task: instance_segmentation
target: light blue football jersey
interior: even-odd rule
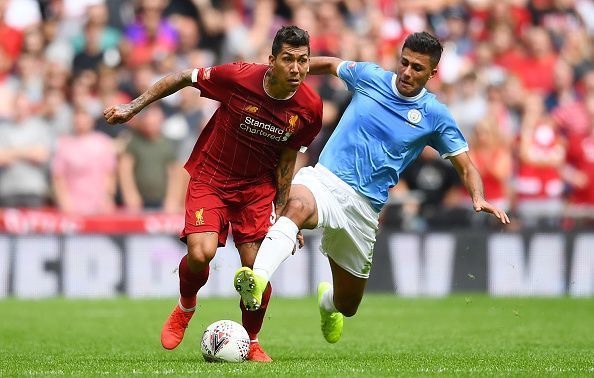
[[[427,145],[436,149],[444,158],[468,151],[468,145],[458,126],[444,104],[440,103],[435,96],[424,89],[416,97],[405,97],[398,92],[396,86],[396,74],[385,70],[373,63],[345,61],[338,66],[338,76],[342,79],[353,94],[352,100],[341,118],[337,127],[321,152],[319,162],[369,200],[372,206],[379,211],[387,201],[389,189],[398,183],[400,173],[413,162]]]

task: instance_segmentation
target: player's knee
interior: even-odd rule
[[[308,206],[299,198],[290,198],[287,203],[283,211],[283,214],[293,220],[296,224],[301,225],[311,214],[312,210],[308,208]]]
[[[301,199],[297,198],[289,198],[286,205],[284,209],[284,213],[286,214],[295,213],[301,213],[305,209],[305,205]]]
[[[210,253],[203,248],[200,248],[198,245],[188,249],[188,254],[187,261],[191,268],[195,271],[199,271],[205,268],[210,262],[214,256],[214,254]]]

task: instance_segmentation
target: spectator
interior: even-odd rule
[[[586,132],[582,135],[576,134],[571,137],[568,146],[568,151],[567,164],[563,170],[565,179],[570,187],[569,200],[571,211],[569,214],[579,214],[583,215],[589,213],[591,220],[594,220],[594,92],[588,94],[585,100],[585,105],[588,117],[588,127]]]
[[[22,54],[19,58],[16,66],[20,83],[19,84],[21,91],[25,93],[34,107],[38,105],[43,101],[44,73],[40,67],[44,68],[44,61],[41,59],[30,54]]]
[[[480,121],[475,128],[470,143],[470,147],[469,154],[473,162],[481,174],[483,181],[485,193],[485,199],[489,202],[507,212],[510,210],[511,182],[513,171],[511,147],[502,133],[495,117],[487,117]]]
[[[164,6],[163,0],[141,0],[138,12],[138,21],[128,27],[125,33],[125,41],[123,47],[125,61],[128,66],[132,68],[149,63],[154,60],[159,59],[166,55],[175,51],[177,47],[177,35],[174,28],[165,20],[161,17]]]
[[[519,169],[516,180],[517,204],[518,214],[521,218],[523,223],[532,226],[539,225],[541,220],[551,219],[549,223],[554,224],[561,216],[563,205],[562,201],[563,185],[560,174],[560,168],[565,162],[565,148],[556,124],[544,111],[544,103],[541,95],[533,94],[526,99],[524,121],[521,127],[520,150],[520,160]]]
[[[52,134],[54,139],[62,135],[72,133],[72,123],[73,111],[62,90],[47,87],[43,96],[43,101],[40,107],[40,115],[48,125],[49,129]]]
[[[558,60],[555,66],[555,69],[553,74],[554,78],[554,87],[552,91],[548,93],[545,99],[545,105],[548,112],[558,107],[566,106],[568,104],[576,102],[578,97],[574,83],[574,74],[571,66],[565,60]]]
[[[460,180],[453,166],[439,156],[432,148],[426,147],[418,158],[402,173],[397,189],[404,192],[412,191],[415,197],[420,200],[419,216],[427,224],[422,227],[448,228],[454,226],[467,226],[469,221],[465,214],[465,209],[461,209],[463,194]],[[452,218],[453,213],[457,215]]]
[[[11,117],[12,110],[16,88],[18,88],[19,82],[18,77],[11,74],[11,71],[13,63],[11,59],[0,45],[0,122]]]
[[[62,211],[67,213],[88,214],[108,213],[114,211],[116,160],[116,154],[112,140],[104,134],[93,130],[95,121],[89,113],[83,108],[79,108],[74,111],[73,124],[73,134],[64,136],[58,139],[56,152],[52,165],[52,175],[56,205]]]
[[[41,119],[33,115],[30,102],[25,94],[21,92],[16,95],[14,105],[14,119],[0,125],[0,205],[4,207],[40,207],[46,204],[49,186],[47,178],[47,164],[49,160],[52,142],[48,127]]]
[[[118,170],[120,186],[125,207],[131,211],[139,211],[143,209],[174,211],[180,211],[174,194],[178,192],[175,185],[181,185],[174,181],[176,166],[175,153],[171,143],[161,135],[161,125],[163,121],[163,111],[157,106],[151,106],[135,118],[135,129],[125,151],[120,159]]]
[[[4,18],[7,24],[17,29],[22,30],[31,26],[35,26],[39,24],[41,20],[41,13],[38,1],[34,0],[19,0],[17,1],[13,0],[7,2],[6,12]]]
[[[80,53],[86,50],[88,42],[89,34],[94,36],[96,35],[97,42],[95,42],[99,51],[104,52],[108,50],[117,49],[122,34],[114,28],[107,25],[108,19],[107,6],[102,3],[89,5],[86,12],[87,18],[85,29],[85,33],[76,35],[72,41],[73,48],[76,53]]]
[[[577,134],[584,134],[589,126],[589,121],[588,116],[584,102],[579,96],[573,83],[573,72],[568,64],[559,60],[555,72],[556,91],[550,94],[548,98],[550,104],[555,104],[551,111],[551,115],[557,124],[561,132],[565,135],[570,137]]]
[[[16,60],[20,53],[23,42],[23,36],[21,31],[7,24],[5,20],[6,13],[9,0],[0,0],[0,34],[3,38],[0,38],[0,49],[3,53],[8,61],[9,65],[12,65]]]
[[[89,70],[93,71],[97,69],[104,58],[104,53],[101,47],[102,40],[101,39],[103,30],[97,26],[89,23],[85,26],[84,33],[84,49],[76,54],[73,61],[74,69],[74,75],[78,74],[82,71]]]
[[[546,30],[540,27],[533,27],[524,35],[524,42],[527,48],[527,54],[525,58],[521,60],[519,66],[513,67],[512,71],[518,75],[527,89],[532,91],[536,91],[544,94],[550,92],[553,88],[553,77],[550,73],[554,71],[555,65],[557,61],[557,55],[554,50],[551,39]]]
[[[456,91],[458,96],[449,104],[450,111],[462,131],[463,135],[472,135],[475,126],[479,120],[483,119],[487,112],[488,108],[487,100],[481,91],[482,87],[480,86],[475,73],[469,73],[463,77]]]
[[[107,125],[99,115],[102,109],[114,103],[124,103],[145,90],[166,72],[216,65],[239,57],[266,64],[269,52],[261,47],[271,30],[282,24],[295,24],[310,32],[312,55],[331,54],[353,60],[378,62],[384,68],[394,70],[394,57],[405,37],[412,32],[426,30],[442,39],[446,47],[437,77],[428,83],[428,89],[449,105],[467,137],[473,138],[475,128],[495,117],[499,132],[512,154],[513,165],[519,174],[513,184],[530,181],[526,166],[542,168],[541,164],[526,161],[525,147],[542,149],[538,141],[551,130],[561,149],[567,137],[568,162],[548,167],[558,175],[561,167],[570,192],[566,197],[555,197],[574,206],[580,183],[580,151],[574,149],[589,137],[590,123],[586,100],[594,88],[594,0],[499,1],[391,0],[363,1],[249,0],[0,0],[0,120],[3,129],[13,130],[15,98],[23,92],[27,95],[35,122],[46,122],[50,140],[72,133],[73,109],[83,107],[96,121],[95,130],[108,134],[119,152],[124,152],[129,136],[125,126]],[[164,136],[174,141],[177,159],[184,155],[184,137],[201,131],[200,118],[212,111],[216,104],[203,102],[199,97],[177,93],[163,101]],[[308,152],[299,156],[298,165],[306,165],[317,158],[317,153],[331,134],[349,96],[340,79],[317,76],[307,78],[324,100],[324,128]],[[546,107],[536,121],[524,104],[537,92],[546,99]],[[436,208],[452,206],[447,195],[435,203]],[[525,204],[536,199],[522,192],[518,201]],[[0,155],[6,158],[6,140],[2,140]],[[577,173],[568,177],[564,174],[572,169]]]
[[[588,35],[584,29],[580,28],[566,35],[561,50],[560,55],[572,68],[574,77],[576,82],[582,79],[587,72],[593,68],[593,64],[592,59],[594,58],[593,54],[592,44]]]

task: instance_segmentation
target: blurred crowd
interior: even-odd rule
[[[486,198],[514,214],[513,227],[562,227],[591,226],[594,213],[594,0],[118,0],[0,0],[0,207],[55,207],[67,213],[93,214],[120,211],[183,211],[187,175],[182,168],[198,135],[218,104],[200,97],[197,90],[189,87],[147,108],[125,126],[107,125],[101,116],[104,107],[130,101],[163,76],[174,71],[235,61],[267,62],[274,33],[282,25],[295,24],[310,33],[312,55],[329,55],[351,60],[373,61],[395,71],[402,42],[409,33],[425,30],[437,35],[445,45],[437,77],[429,81],[429,89],[447,105],[470,143],[470,153],[485,182]],[[474,215],[468,197],[450,163],[440,158],[433,150],[427,150],[403,174],[384,211],[383,223],[415,231],[454,227],[489,226],[488,218]],[[351,97],[337,77],[308,77],[307,81],[317,89],[324,101],[324,128],[306,154],[300,154],[298,165],[313,164]]]

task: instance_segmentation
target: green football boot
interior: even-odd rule
[[[263,293],[267,286],[268,282],[263,278],[258,276],[248,267],[242,267],[236,271],[234,278],[234,286],[236,290],[241,296],[242,301],[248,311],[255,311],[259,309],[261,305],[262,297]]]
[[[323,294],[328,290],[332,290],[332,285],[327,282],[321,282],[318,286],[317,293],[317,297],[321,318],[321,329],[325,340],[329,343],[336,343],[341,337],[342,333],[344,316],[339,312],[330,312],[325,310],[320,306]]]

